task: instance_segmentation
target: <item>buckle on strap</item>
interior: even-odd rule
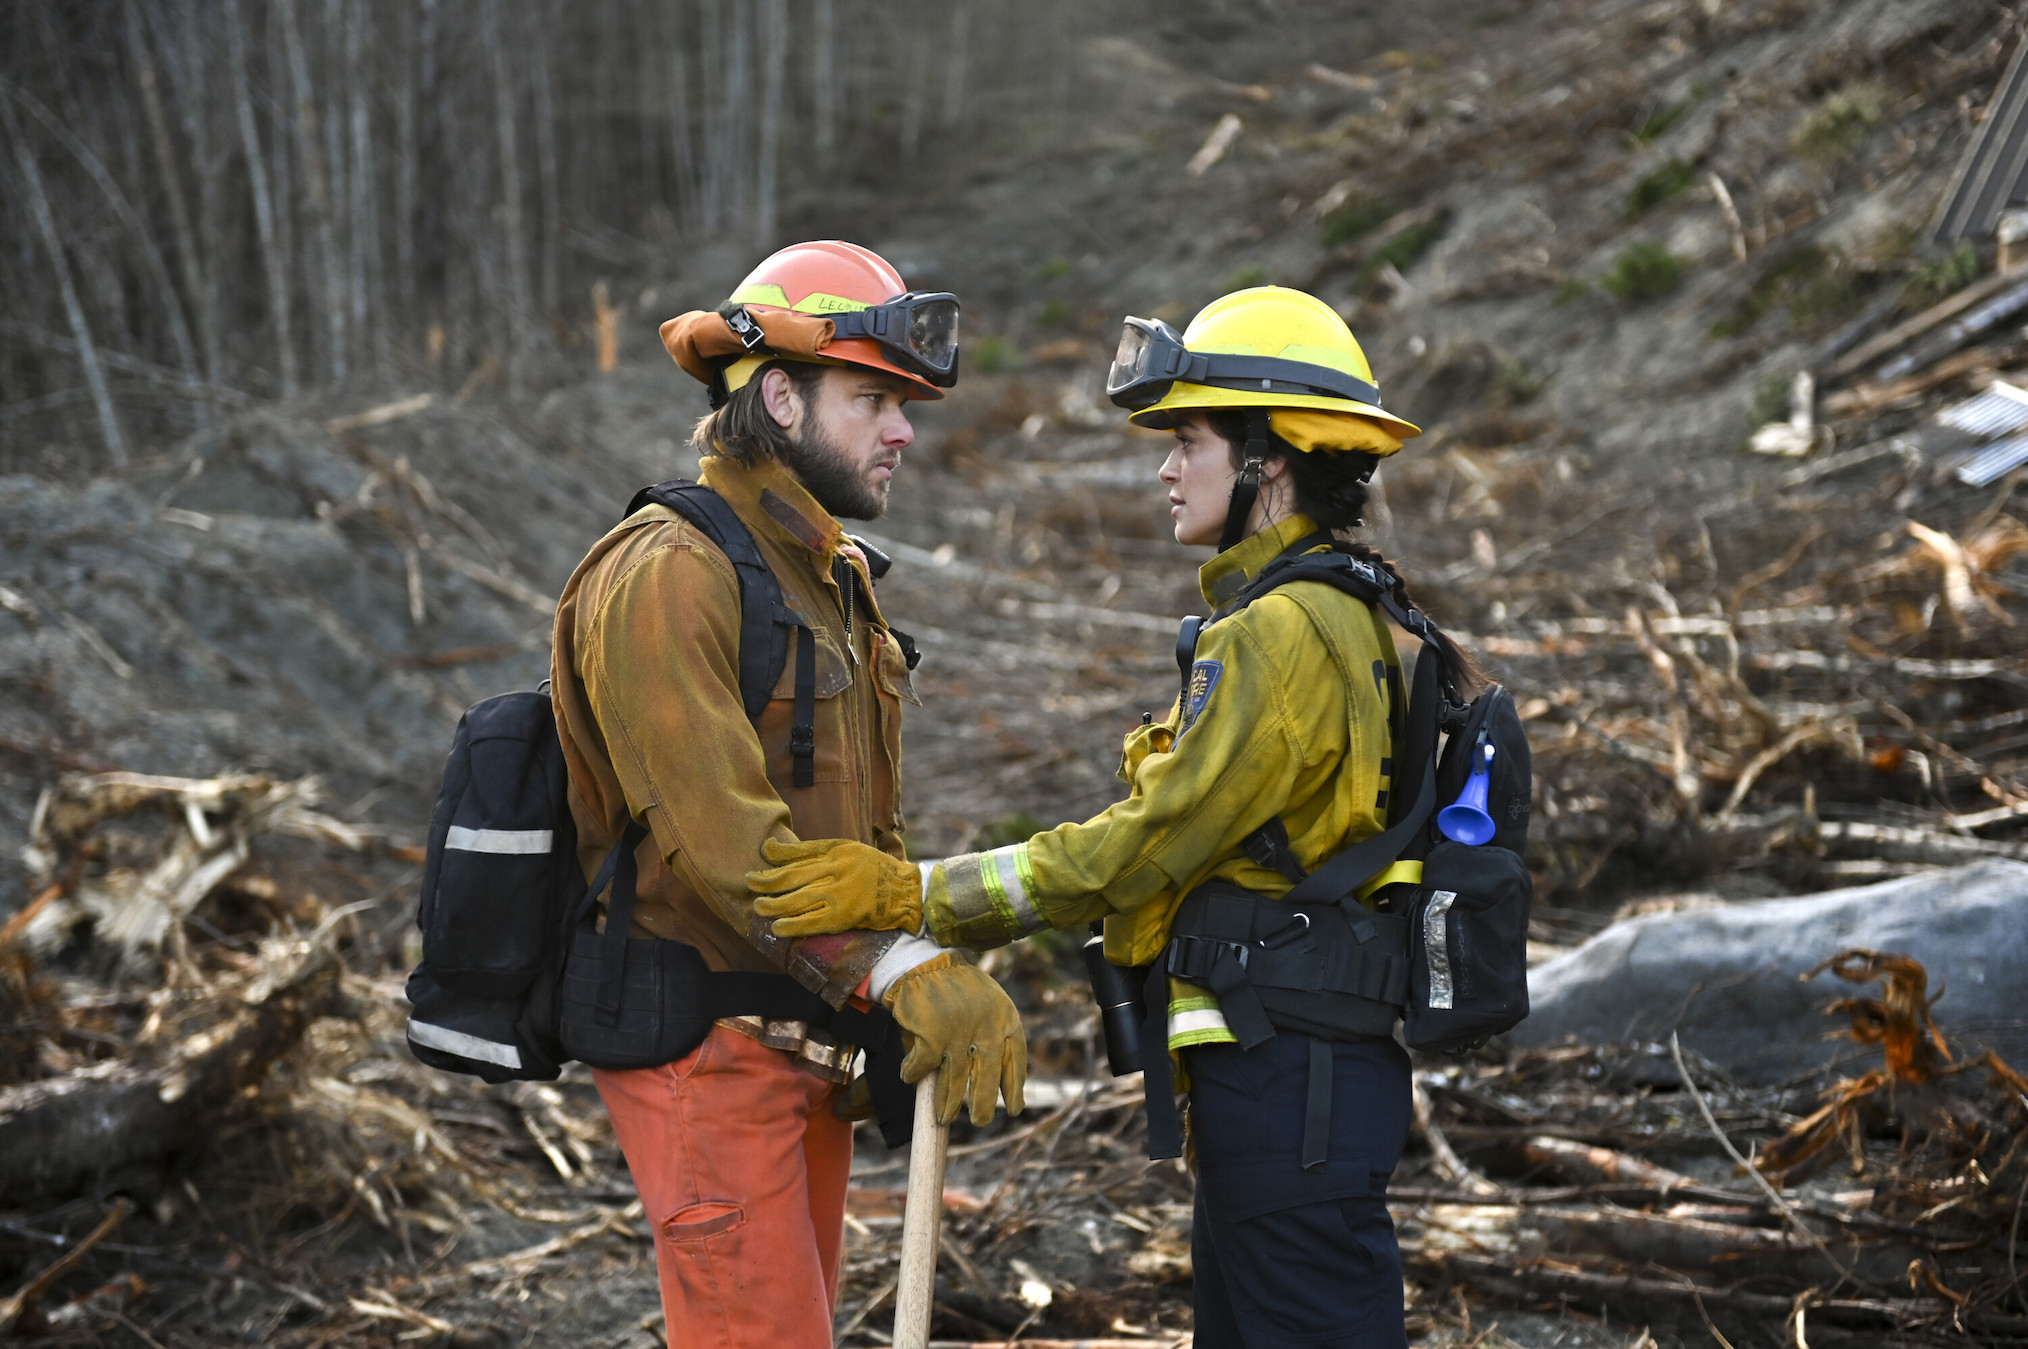
[[[722,315],[728,327],[749,355],[759,354],[766,349],[766,337],[760,326],[743,304]]]
[[[1227,954],[1236,960],[1241,970],[1246,970],[1250,960],[1250,947],[1245,943],[1186,934],[1174,934],[1169,948],[1168,972],[1178,978],[1190,982],[1198,982],[1210,976]]]

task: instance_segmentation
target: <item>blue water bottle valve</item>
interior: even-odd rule
[[[1490,782],[1490,769],[1496,749],[1488,742],[1477,746],[1477,760],[1457,801],[1439,811],[1437,819],[1439,830],[1450,839],[1469,846],[1479,846],[1491,841],[1495,832],[1495,823],[1486,808]]]

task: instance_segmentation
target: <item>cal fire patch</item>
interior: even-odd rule
[[[1179,736],[1193,726],[1222,675],[1222,663],[1214,660],[1199,660],[1192,665]]]

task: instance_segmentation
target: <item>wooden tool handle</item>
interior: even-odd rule
[[[934,1072],[918,1082],[901,1243],[900,1264],[896,1293],[893,1349],[924,1349],[928,1343],[934,1295],[934,1278],[939,1239],[949,1126],[937,1124],[934,1112],[938,1073]]]

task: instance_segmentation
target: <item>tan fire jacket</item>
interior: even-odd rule
[[[744,873],[767,865],[760,848],[765,839],[854,839],[902,857],[899,767],[901,703],[916,702],[905,660],[872,599],[864,564],[838,524],[786,470],[769,460],[751,468],[716,455],[705,459],[700,480],[720,493],[747,526],[782,587],[785,603],[811,622],[816,644],[815,785],[794,787],[790,752],[797,632],[772,700],[756,727],[745,715],[737,680],[741,599],[732,564],[696,527],[666,507],[652,504],[624,520],[595,545],[563,590],[555,627],[552,686],[584,872],[592,877],[631,815],[651,831],[640,847],[634,934],[678,940],[697,947],[712,970],[785,971],[836,1006],[854,991],[898,934],[862,931],[784,942],[754,912]],[[860,578],[848,602],[832,575],[841,548]]]

